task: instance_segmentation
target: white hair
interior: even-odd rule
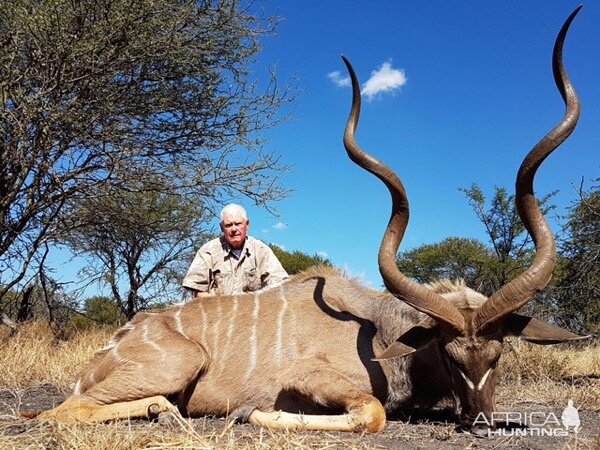
[[[221,211],[220,216],[221,223],[222,222],[226,213],[240,212],[242,215],[244,220],[247,220],[247,214],[245,209],[241,206],[237,204],[227,204]]]

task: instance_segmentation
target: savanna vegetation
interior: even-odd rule
[[[496,188],[492,197],[488,200],[480,187],[474,185],[468,189],[462,189],[486,233],[487,242],[459,237],[450,237],[438,243],[424,245],[398,254],[397,265],[401,271],[422,283],[426,283],[445,278],[452,279],[463,278],[468,285],[489,296],[507,282],[519,275],[529,266],[534,254],[534,247],[530,237],[521,223],[514,204],[514,196],[508,194],[505,188]],[[562,230],[557,235],[558,262],[550,285],[525,305],[524,310],[529,314],[540,317],[580,333],[598,335],[600,322],[600,187],[597,180],[589,189],[580,188],[578,199],[573,202],[566,217],[560,218]],[[555,208],[551,203],[553,193],[539,200],[546,214]]]
[[[137,312],[181,297],[178,287],[196,248],[213,233],[207,226],[223,203],[241,198],[270,209],[290,192],[280,183],[280,174],[289,169],[277,154],[267,153],[257,133],[285,121],[288,105],[298,93],[293,82],[280,80],[273,68],[258,76],[251,68],[262,42],[277,31],[278,17],[263,17],[254,2],[239,0],[149,1],[103,0],[0,0],[0,393],[0,448],[112,449],[165,448],[382,448],[401,439],[412,448],[473,445],[470,441],[458,441],[452,424],[398,424],[379,441],[329,434],[275,433],[252,428],[233,428],[226,420],[213,425],[184,421],[173,426],[121,423],[82,428],[37,425],[21,420],[18,413],[36,407],[20,401],[30,389],[57,390],[62,398],[94,351],[103,346],[113,332]],[[488,294],[521,272],[530,262],[534,248],[514,209],[512,196],[499,187],[489,201],[478,185],[462,190],[487,233],[487,241],[455,237],[400,253],[397,267],[424,284],[439,278],[464,278],[470,286]],[[528,311],[574,331],[599,335],[600,323],[600,185],[581,187],[558,236],[559,263],[551,285],[527,305]],[[508,408],[519,402],[564,406],[569,398],[580,408],[600,415],[600,345],[594,339],[584,344],[541,348],[515,341],[501,360],[504,369],[497,401]],[[88,261],[77,287],[58,283],[48,256],[51,251],[68,252]],[[288,272],[294,274],[316,264],[332,265],[326,258],[272,246]],[[102,285],[110,295],[82,298],[80,293],[88,284]],[[576,448],[600,448],[597,437],[564,444]],[[551,193],[541,199],[544,210],[552,210]]]
[[[0,89],[2,104],[0,111],[0,314],[7,325],[45,317],[57,331],[69,324],[120,324],[138,311],[181,298],[180,282],[196,248],[213,234],[207,226],[223,202],[242,197],[268,209],[289,193],[281,184],[279,175],[288,168],[277,155],[265,153],[257,133],[286,119],[286,106],[298,91],[288,82],[282,83],[272,69],[260,75],[251,70],[253,59],[261,50],[261,42],[277,31],[278,17],[263,17],[254,3],[237,0],[177,2],[158,0],[135,5],[123,0],[44,1],[19,0],[1,2]],[[402,252],[397,260],[400,270],[421,282],[460,277],[487,295],[527,268],[533,254],[532,242],[517,217],[512,196],[500,187],[488,201],[479,186],[461,189],[487,233],[487,243],[458,236]],[[527,305],[530,310],[575,331],[597,333],[600,320],[598,266],[598,183],[582,190],[564,220],[559,238],[560,260],[551,286]],[[68,252],[86,261],[77,286],[59,284],[47,256],[51,252]],[[289,252],[273,247],[290,274],[317,264],[330,264],[330,260],[296,251]],[[81,292],[89,285],[102,286],[105,298],[82,298]],[[552,192],[540,199],[544,212],[552,211]]]
[[[9,328],[0,328],[0,439],[0,448],[50,448],[79,450],[185,448],[228,449],[300,449],[321,448],[344,449],[409,448],[465,448],[475,445],[479,448],[505,447],[545,449],[550,442],[553,448],[597,449],[600,443],[596,428],[600,425],[600,346],[597,342],[580,347],[564,346],[542,347],[514,340],[501,359],[502,374],[497,391],[499,410],[507,411],[548,410],[558,414],[571,398],[582,413],[583,428],[580,435],[558,440],[523,440],[516,438],[499,438],[486,441],[458,434],[452,425],[434,417],[410,421],[390,421],[385,430],[377,435],[356,435],[349,433],[331,433],[273,432],[248,425],[233,424],[223,419],[187,419],[165,424],[138,421],[88,426],[54,426],[20,418],[19,414],[43,405],[47,407],[64,399],[83,364],[90,359],[94,352],[105,344],[114,328],[95,328],[74,332],[60,341],[46,323],[33,321],[23,326],[12,337]]]
[[[283,121],[297,91],[292,81],[281,81],[273,68],[250,69],[263,41],[276,31],[279,18],[263,16],[254,2],[233,0],[179,1],[164,0],[133,2],[121,0],[0,1],[0,228],[0,310],[13,320],[22,321],[35,317],[34,297],[43,296],[46,310],[59,306],[74,307],[74,289],[53,284],[53,268],[48,261],[48,252],[70,252],[88,261],[78,289],[94,282],[106,287],[116,306],[129,318],[139,310],[161,302],[178,290],[182,272],[201,241],[207,238],[207,225],[224,202],[243,199],[270,209],[289,193],[278,177],[288,169],[277,154],[265,152],[258,133]]]

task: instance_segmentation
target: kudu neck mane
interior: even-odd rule
[[[433,326],[434,320],[399,300],[389,293],[381,293],[383,300],[380,311],[374,317],[375,324],[380,332],[379,337],[382,343],[387,346],[393,342],[410,327],[418,323],[428,323]],[[478,309],[489,299],[485,296],[468,287],[462,279],[455,280],[441,280],[423,285],[432,290],[456,308],[465,316],[465,320],[469,321]],[[399,316],[404,320],[398,320]]]

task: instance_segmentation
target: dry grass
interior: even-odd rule
[[[4,368],[0,372],[0,386],[6,387],[10,389],[19,389],[47,383],[68,388],[75,380],[79,372],[95,351],[104,346],[114,330],[92,330],[73,334],[72,338],[67,341],[57,341],[46,323],[34,322],[23,327],[15,336],[9,337],[6,329],[2,327],[0,337],[0,367]]]
[[[198,429],[191,420],[182,420],[178,426],[165,427],[158,424],[139,424],[128,422],[119,422],[107,424],[91,425],[56,426],[45,424],[28,429],[26,433],[21,433],[13,436],[0,430],[0,449],[39,449],[84,450],[117,449],[121,450],[152,449],[256,449],[308,449],[320,448],[325,449],[340,448],[357,449],[372,449],[378,447],[356,439],[355,442],[341,442],[340,438],[332,435],[291,432],[274,432],[264,429],[242,429],[225,424],[220,431]]]
[[[600,343],[596,342],[584,347],[554,346],[539,346],[520,341],[511,341],[501,361],[502,373],[498,394],[500,403],[511,403],[511,399],[558,404],[565,404],[565,399],[572,398],[576,405],[589,409],[600,409]],[[0,386],[15,390],[43,384],[50,384],[63,387],[70,387],[81,369],[96,351],[105,345],[114,330],[88,330],[74,334],[68,341],[56,341],[46,324],[34,322],[23,327],[17,335],[9,338],[5,329],[0,336],[0,368]]]
[[[165,427],[160,425],[123,422],[95,425],[85,425],[59,426],[44,424],[31,427],[23,426],[19,433],[0,424],[0,447],[4,450],[15,449],[92,450],[144,450],[175,449],[240,450],[292,449],[301,450],[318,449],[333,450],[420,449],[497,449],[502,448],[542,450],[560,448],[567,450],[600,450],[600,437],[580,437],[573,435],[559,441],[548,438],[543,441],[525,444],[517,438],[508,437],[489,440],[480,440],[456,433],[452,427],[435,424],[389,424],[393,431],[386,431],[387,437],[379,441],[377,435],[356,435],[345,433],[288,432],[284,431],[273,432],[265,429],[223,425],[220,430],[205,430],[197,426],[190,420],[184,420],[180,427]]]
[[[568,399],[572,399],[577,407],[587,409],[600,410],[600,342],[595,342],[583,347],[574,347],[565,345],[549,346],[540,346],[521,341],[509,343],[506,353],[501,360],[502,373],[497,393],[499,402],[510,406],[521,402],[538,402],[544,404],[566,405]]]
[[[474,442],[477,448],[521,447],[523,443],[514,437],[492,442],[473,441],[456,433],[452,424],[408,424],[400,422],[390,423],[379,437],[330,433],[274,432],[246,425],[233,426],[226,420],[184,420],[171,424],[120,421],[115,423],[90,426],[62,426],[19,419],[16,410],[0,418],[0,448],[5,449],[123,449],[295,449],[362,449],[395,448],[398,444],[405,448],[470,448]],[[512,342],[502,359],[502,371],[497,398],[501,410],[526,410],[525,403],[562,407],[572,398],[576,406],[596,416],[600,413],[600,343],[596,342],[584,347],[536,346],[523,342]],[[97,349],[103,347],[113,332],[109,330],[89,330],[73,334],[68,341],[57,341],[45,324],[33,323],[22,328],[18,335],[9,338],[6,330],[0,328],[0,388],[16,392],[45,384],[69,388],[81,369]],[[560,448],[600,450],[600,439],[595,432],[584,440],[573,437],[560,443]],[[529,448],[547,448],[535,445]]]

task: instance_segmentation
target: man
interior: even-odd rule
[[[245,209],[235,204],[228,204],[221,212],[221,220],[220,225],[222,236],[206,243],[198,251],[183,281],[183,287],[193,292],[194,298],[218,294],[229,295],[255,291],[281,283],[288,275],[271,249],[265,243],[246,235],[250,225]]]

